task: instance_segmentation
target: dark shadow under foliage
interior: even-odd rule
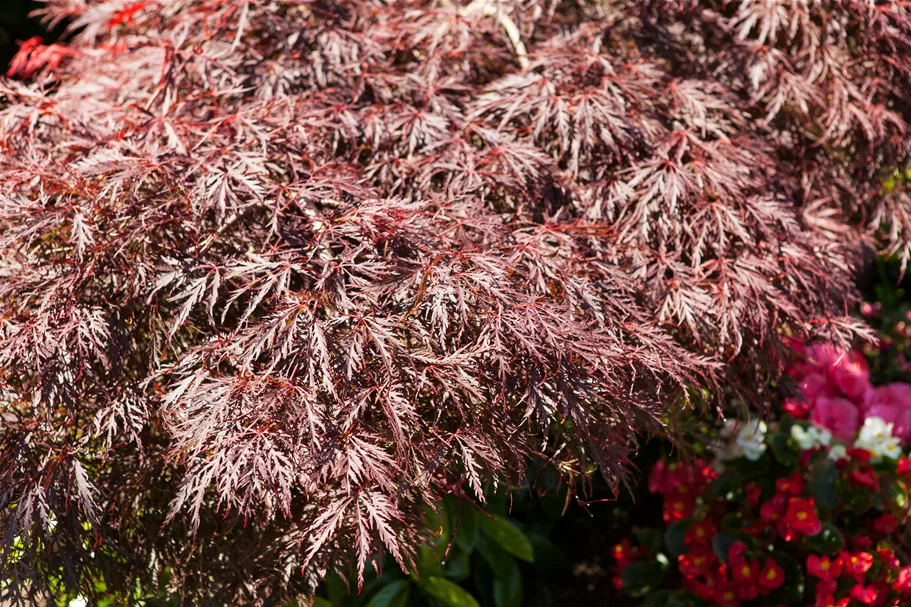
[[[598,471],[613,491],[627,478],[636,431],[674,436],[678,408],[706,387],[712,404],[738,397],[744,407],[765,408],[787,335],[846,341],[864,331],[848,314],[856,298],[852,276],[861,243],[875,243],[905,260],[911,251],[907,126],[911,72],[911,12],[902,2],[746,0],[520,1],[124,0],[51,0],[43,10],[50,24],[72,24],[62,43],[32,40],[20,49],[0,90],[0,578],[12,580],[0,593],[28,600],[61,587],[93,595],[158,585],[190,602],[277,604],[308,593],[335,568],[357,586],[369,560],[388,554],[407,568],[425,535],[423,506],[457,490],[482,500],[485,481],[521,482],[529,458],[544,457],[576,488]]]

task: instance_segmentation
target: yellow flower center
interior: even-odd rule
[[[803,520],[807,519],[807,513],[803,511],[801,511],[796,514],[796,518],[799,520],[803,521]]]

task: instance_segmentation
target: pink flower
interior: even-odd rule
[[[815,423],[831,430],[834,437],[839,440],[846,442],[850,442],[859,427],[860,419],[860,413],[858,409],[851,401],[841,398],[820,397],[816,399],[811,409],[811,420]]]
[[[911,385],[903,383],[893,383],[888,385],[874,388],[870,387],[865,393],[863,403],[865,417],[878,417],[889,423],[894,424],[892,434],[905,442],[911,440]]]
[[[861,352],[854,350],[839,357],[832,363],[828,370],[830,376],[839,390],[852,401],[859,402],[869,387],[869,368]]]
[[[800,392],[807,401],[812,403],[816,399],[822,397],[833,397],[837,396],[836,387],[835,383],[828,378],[825,374],[813,371],[807,374],[800,380],[799,385]]]
[[[834,397],[840,395],[858,403],[869,386],[869,370],[863,354],[859,350],[846,351],[829,344],[814,344],[803,348],[804,360],[792,369],[792,375],[798,379],[801,393],[810,402],[819,397]]]

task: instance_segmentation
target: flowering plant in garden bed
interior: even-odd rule
[[[649,473],[648,490],[663,495],[665,529],[638,529],[635,541],[624,540],[612,550],[616,561],[615,586],[643,598],[645,605],[803,605],[823,607],[858,605],[911,605],[911,563],[905,549],[908,524],[908,483],[911,478],[911,459],[902,456],[893,425],[873,416],[867,418],[852,443],[842,443],[828,429],[788,416],[775,425],[753,420],[738,428],[729,422],[714,447],[715,462],[659,460]]]
[[[828,344],[806,346],[794,343],[794,348],[797,358],[788,373],[798,382],[799,392],[796,398],[787,399],[782,406],[785,411],[800,419],[810,419],[818,425],[830,429],[835,437],[842,440],[850,440],[865,419],[878,418],[893,424],[892,433],[898,439],[905,441],[911,440],[911,383],[896,382],[878,386],[871,385],[869,367],[861,350],[842,350]]]
[[[0,85],[0,597],[34,605],[65,589],[94,603],[164,584],[185,603],[228,605],[309,599],[329,571],[362,588],[371,562],[388,554],[401,569],[414,569],[432,532],[423,521],[424,506],[463,489],[481,503],[486,481],[522,482],[530,459],[544,455],[570,484],[600,473],[613,490],[629,478],[637,432],[676,435],[681,402],[703,388],[720,404],[730,391],[750,400],[779,376],[785,336],[849,344],[868,329],[849,315],[860,243],[874,243],[906,265],[911,258],[911,144],[911,9],[906,2],[435,0],[48,0],[40,11],[50,22],[72,25],[56,43],[26,38]],[[849,409],[840,402],[818,408],[840,424]]]

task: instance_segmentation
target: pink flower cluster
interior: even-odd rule
[[[794,349],[801,359],[789,369],[789,373],[799,384],[800,398],[788,399],[784,404],[785,411],[800,419],[809,419],[818,425],[828,428],[836,439],[850,443],[859,428],[867,417],[878,417],[894,425],[892,434],[904,443],[911,441],[911,385],[899,382],[877,387],[870,384],[868,367],[862,353],[857,350],[845,351],[828,344],[803,345],[798,343]]]

